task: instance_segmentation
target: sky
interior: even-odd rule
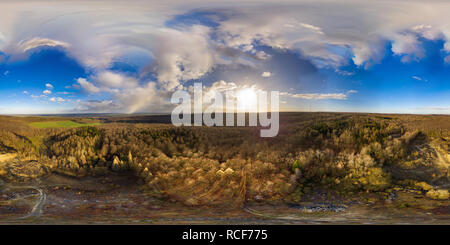
[[[332,111],[390,113],[450,114],[450,2],[434,0],[428,1],[365,1],[321,1],[304,0],[258,1],[208,1],[204,0],[182,1],[153,1],[133,0],[129,1],[37,0],[1,0],[0,5],[0,114],[118,113],[169,113],[175,105],[170,103],[171,94],[179,90],[192,92],[194,82],[201,82],[205,92],[244,91],[250,90],[280,91],[280,111]]]

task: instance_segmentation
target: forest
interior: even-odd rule
[[[0,178],[7,182],[25,182],[47,176],[54,173],[79,178],[117,172],[130,174],[139,178],[139,183],[148,188],[147,194],[189,206],[199,206],[230,205],[240,207],[249,202],[282,202],[295,203],[319,189],[345,198],[363,193],[375,193],[379,199],[386,199],[393,190],[412,190],[429,199],[448,200],[450,177],[450,116],[434,115],[391,115],[344,113],[280,113],[280,133],[274,138],[260,138],[258,127],[175,127],[167,122],[167,116],[138,115],[134,116],[118,115],[114,116],[98,115],[78,117],[22,117],[0,116],[0,152],[3,158],[0,164]],[[70,121],[69,126],[57,126],[65,121]],[[46,122],[56,126],[36,126]]]

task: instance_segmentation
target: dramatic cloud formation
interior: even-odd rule
[[[55,40],[53,40],[45,38],[38,38],[38,37],[30,40],[24,41],[20,41],[18,45],[23,52],[25,52],[27,51],[35,48],[44,46],[55,47],[59,46],[67,48],[69,45],[67,43]]]
[[[171,90],[178,86],[180,80],[186,80],[195,79],[200,77],[210,70],[213,64],[213,58],[212,47],[209,46],[208,41],[209,28],[202,26],[195,26],[184,31],[168,29],[163,29],[163,35],[159,36],[157,47],[155,53],[156,62],[154,68],[157,73],[157,79],[165,87],[170,90]]]
[[[206,88],[217,90],[255,85],[266,90],[286,90],[286,86],[294,89],[283,94],[293,99],[320,100],[346,100],[361,93],[361,89],[355,87],[360,81],[349,81],[359,72],[381,63],[388,52],[406,64],[419,62],[427,57],[426,41],[441,41],[443,46],[441,61],[450,63],[450,30],[448,14],[450,3],[443,1],[336,1],[283,0],[276,3],[268,1],[212,1],[194,0],[188,4],[181,1],[93,1],[67,0],[55,2],[45,0],[16,2],[7,0],[3,2],[0,11],[0,64],[26,60],[43,50],[59,50],[77,63],[85,73],[69,79],[65,78],[65,84],[47,84],[43,95],[57,94],[64,97],[51,97],[49,101],[62,103],[70,101],[64,95],[79,93],[72,109],[78,111],[111,112],[170,111],[169,97],[173,91],[189,88],[193,81],[209,78]],[[234,83],[222,82],[220,77],[215,77],[222,69]],[[349,77],[338,84],[334,82],[338,76]],[[411,74],[407,77],[418,80],[422,75]],[[63,87],[72,91],[65,94],[57,89]],[[302,71],[301,77],[294,71]]]
[[[100,100],[89,100],[81,103],[77,110],[96,112],[118,112],[129,113],[150,111],[155,112],[168,111],[170,107],[169,100],[170,93],[166,90],[157,89],[156,82],[148,82],[140,85],[135,78],[127,76],[123,74],[106,71],[90,78],[94,81],[92,83],[84,78],[78,78],[77,82],[82,90],[88,93],[93,94],[104,92],[110,94],[112,99]]]

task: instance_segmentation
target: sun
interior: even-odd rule
[[[252,112],[257,111],[257,94],[254,88],[244,88],[237,92],[237,105],[238,111],[248,111]]]

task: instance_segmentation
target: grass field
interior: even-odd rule
[[[80,123],[68,120],[64,121],[49,121],[37,122],[29,123],[30,126],[38,128],[71,128],[75,127],[92,126],[98,125],[102,124],[98,122],[90,123]]]

